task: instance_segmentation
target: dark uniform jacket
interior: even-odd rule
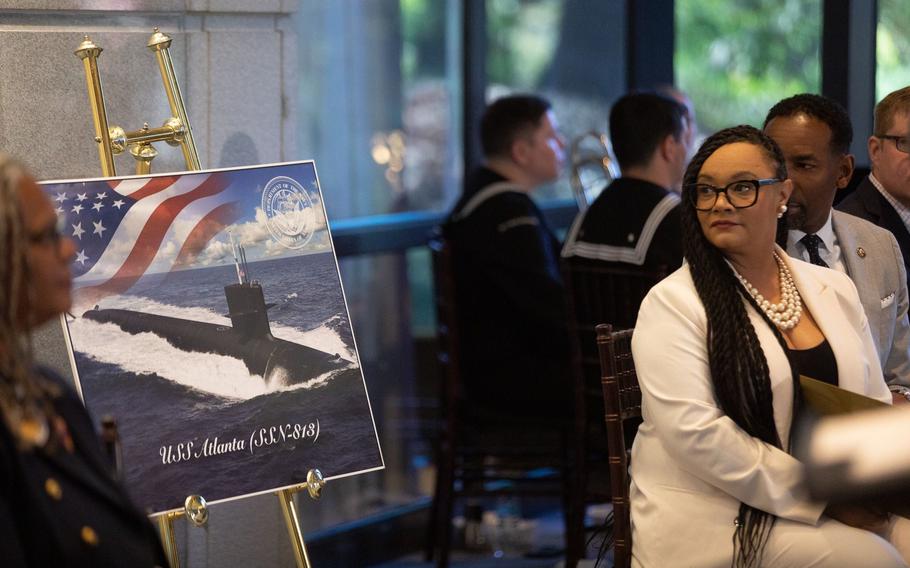
[[[131,502],[124,489],[113,478],[110,464],[102,451],[88,414],[79,399],[63,381],[45,370],[40,373],[59,386],[63,393],[51,402],[57,414],[64,420],[75,447],[74,454],[60,448],[52,452],[43,449],[19,450],[4,420],[0,419],[0,566],[7,568],[123,567],[138,568],[167,565],[156,533],[147,519]]]
[[[453,250],[460,345],[461,367],[466,398],[473,404],[533,415],[548,414],[552,417],[564,415],[571,397],[566,312],[558,260],[560,246],[537,206],[527,194],[491,170],[481,167],[468,178],[464,193],[444,226],[444,234]]]
[[[598,196],[588,209],[577,217],[566,239],[562,254],[566,258],[576,257],[585,259],[636,266],[649,271],[662,270],[669,273],[680,267],[683,259],[678,195],[650,182],[628,177],[623,177],[615,180]]]
[[[890,231],[895,237],[900,247],[906,269],[910,273],[910,233],[897,212],[867,177],[858,185],[857,189],[835,207],[842,211],[867,220]]]

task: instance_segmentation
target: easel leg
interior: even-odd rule
[[[179,559],[173,524],[174,519],[180,514],[168,513],[158,516],[158,524],[160,536],[165,553],[171,568],[179,568],[180,564]]]
[[[311,568],[304,541],[296,505],[293,498],[295,491],[292,489],[283,489],[277,492],[287,528],[294,552],[297,568]]]

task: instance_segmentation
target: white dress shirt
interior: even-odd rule
[[[815,234],[822,240],[819,249],[819,256],[828,266],[842,273],[848,274],[842,256],[842,252],[833,229],[830,210],[825,224]],[[809,254],[804,244],[800,240],[808,233],[794,229],[788,231],[787,246],[787,252],[791,256],[810,263]]]
[[[834,233],[834,228],[831,224],[831,212],[828,210],[828,219],[815,235],[823,241],[818,247],[818,254],[828,267],[847,274],[847,269],[837,241],[837,237]],[[809,262],[809,252],[804,244],[799,241],[807,234],[797,229],[790,229],[787,233],[787,254],[795,258]]]

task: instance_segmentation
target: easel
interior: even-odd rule
[[[275,494],[279,500],[298,568],[312,568],[306,549],[294,495],[305,488],[312,499],[317,500],[321,497],[321,491],[325,484],[322,474],[318,469],[310,469],[307,475],[307,483],[279,490]],[[174,521],[184,516],[193,524],[198,527],[204,526],[208,519],[208,509],[203,497],[196,495],[186,497],[183,510],[171,511],[158,516],[157,522],[163,546],[171,568],[179,568],[179,559],[174,530]]]
[[[192,132],[169,52],[171,38],[155,28],[146,46],[155,53],[172,116],[165,120],[161,127],[150,128],[147,122],[141,129],[127,132],[119,126],[109,126],[105,106],[97,60],[103,50],[86,35],[74,54],[82,60],[86,77],[89,100],[92,109],[95,133],[94,140],[97,144],[103,175],[109,177],[117,176],[113,157],[128,149],[136,162],[136,175],[145,175],[151,172],[151,162],[158,153],[152,143],[163,141],[173,146],[181,146],[188,171],[201,170],[200,163]],[[311,568],[302,533],[294,495],[305,488],[312,499],[318,500],[325,482],[319,469],[310,469],[306,483],[276,491],[279,500],[298,568]],[[200,495],[190,495],[185,500],[183,510],[171,511],[158,516],[157,521],[163,546],[171,568],[179,568],[179,559],[173,522],[184,516],[196,526],[204,526],[209,518],[206,500]]]

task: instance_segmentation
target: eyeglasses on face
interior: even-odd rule
[[[63,237],[63,231],[65,227],[65,218],[59,217],[56,223],[45,228],[39,231],[28,234],[27,238],[30,244],[39,245],[39,246],[50,245],[54,247],[58,247]]]
[[[910,137],[899,136],[889,135],[876,135],[877,138],[894,141],[896,149],[901,152],[906,153],[910,153]]]
[[[709,211],[715,206],[718,196],[723,193],[728,203],[736,209],[752,207],[757,201],[759,187],[776,184],[784,180],[776,178],[741,180],[734,181],[721,188],[706,184],[691,184],[685,188],[696,210],[701,211]]]

